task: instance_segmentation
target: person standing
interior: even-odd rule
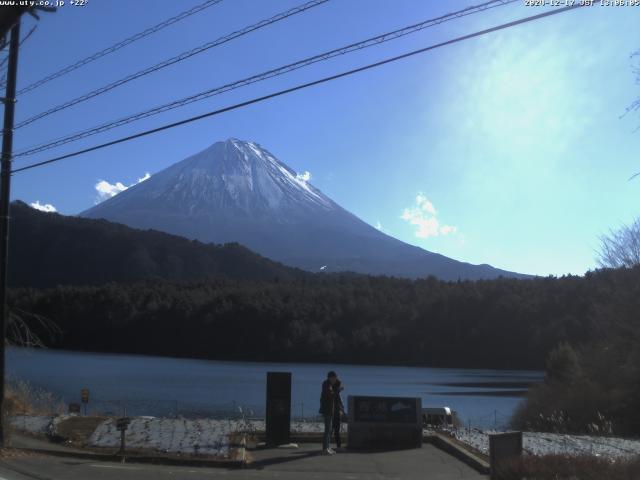
[[[327,379],[322,383],[320,401],[320,406],[319,413],[323,415],[324,421],[324,428],[322,450],[322,454],[327,455],[331,455],[336,452],[330,448],[331,435],[333,424],[333,418],[335,398],[335,385],[338,380],[337,375],[333,370],[327,373]]]
[[[340,433],[342,416],[344,415],[345,411],[343,402],[341,396],[340,392],[345,388],[339,379],[337,379],[333,387],[334,393],[334,403],[333,418],[332,423],[334,435],[335,435],[336,449],[341,449],[341,440]]]

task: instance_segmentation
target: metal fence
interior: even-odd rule
[[[265,416],[265,405],[247,404],[235,401],[224,403],[214,403],[182,402],[178,400],[133,399],[107,400],[91,399],[87,404],[80,404],[80,414],[106,416],[146,416],[189,419],[198,418],[231,419],[250,419],[263,420]],[[292,402],[291,407],[291,420],[298,422],[310,422],[321,421],[321,416],[314,411],[317,410],[302,402]]]

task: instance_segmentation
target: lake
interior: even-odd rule
[[[348,395],[368,395],[421,397],[423,406],[448,406],[457,412],[466,425],[482,427],[504,426],[530,384],[541,381],[544,373],[534,371],[380,366],[239,362],[201,360],[129,355],[29,349],[12,347],[7,349],[7,374],[10,379],[20,379],[54,394],[66,402],[80,402],[80,389],[90,388],[89,411],[118,415],[126,408],[128,415],[172,416],[181,415],[186,417],[239,415],[240,410],[250,416],[263,416],[266,391],[266,371],[287,371],[292,373],[292,417],[312,418],[318,414],[320,385],[329,370],[335,370],[345,385],[344,398]]]

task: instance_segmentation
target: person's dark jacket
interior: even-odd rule
[[[333,386],[334,396],[334,400],[333,404],[334,406],[333,415],[334,423],[340,422],[341,418],[341,413],[345,411],[344,406],[340,392],[344,389],[339,379]]]
[[[320,400],[320,406],[319,413],[325,415],[333,415],[335,395],[334,389],[329,380],[325,380],[322,384],[322,388]]]

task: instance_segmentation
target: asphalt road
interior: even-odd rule
[[[155,480],[178,479],[276,479],[280,480],[307,479],[322,479],[361,480],[365,479],[388,480],[432,479],[437,480],[470,479],[483,479],[487,478],[446,453],[428,444],[419,449],[379,453],[339,453],[331,457],[319,455],[319,446],[308,444],[297,450],[276,449],[251,452],[252,462],[248,468],[237,470],[191,467],[178,467],[93,461],[40,455],[27,455],[0,459],[0,480],[116,480],[144,479]]]

